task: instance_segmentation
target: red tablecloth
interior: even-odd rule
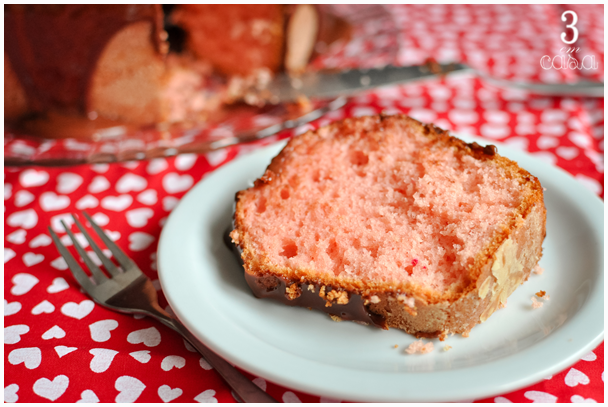
[[[147,161],[50,168],[39,167],[5,168],[4,195],[5,204],[4,281],[5,401],[112,402],[234,402],[230,391],[213,369],[174,332],[149,318],[134,318],[97,306],[80,290],[53,245],[46,228],[50,224],[61,236],[65,236],[58,220],[85,208],[155,283],[163,306],[167,306],[156,277],[156,248],[161,229],[172,208],[193,185],[219,166],[256,146],[240,146],[204,155],[189,154]],[[603,71],[603,6],[453,6],[388,6],[386,15],[360,29],[348,46],[333,51],[321,64],[338,66],[376,59],[406,64],[422,62],[428,57],[465,60],[498,76],[560,81],[587,73],[599,77]],[[496,89],[471,76],[387,88],[355,97],[344,107],[304,127],[263,141],[267,143],[346,117],[381,113],[406,113],[418,119],[457,132],[476,135],[528,151],[537,158],[563,168],[600,197],[604,193],[603,142],[604,130],[603,99],[532,96],[520,91]],[[604,402],[604,357],[603,344],[569,368],[527,388],[477,402]],[[595,55],[600,64],[599,71],[542,70],[539,58],[564,46],[558,38],[566,23],[559,21],[562,10],[577,10],[581,49],[578,56]],[[255,378],[276,400],[309,402],[330,401]]]

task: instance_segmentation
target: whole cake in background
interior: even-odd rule
[[[247,282],[256,296],[275,299],[287,304],[319,309],[337,319],[356,320],[384,328],[395,327],[420,337],[438,337],[442,340],[450,333],[468,334],[475,325],[486,321],[529,276],[541,257],[546,228],[546,211],[543,200],[543,190],[538,179],[512,161],[498,154],[495,147],[465,143],[433,125],[424,125],[406,116],[375,116],[347,119],[293,138],[271,162],[263,176],[250,188],[237,193],[232,240],[239,248]]]
[[[241,100],[251,88],[261,88],[275,74],[284,70],[294,73],[304,70],[317,49],[321,49],[347,33],[347,27],[343,21],[323,13],[314,5],[190,5],[165,7],[169,12],[166,16],[161,5],[5,5],[5,96],[5,120],[12,122],[29,119],[57,124],[66,127],[74,123],[87,126],[110,126],[114,124],[153,125],[158,123],[202,120],[221,105]],[[218,83],[218,74],[225,79]]]

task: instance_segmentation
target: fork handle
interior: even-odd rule
[[[276,403],[276,400],[271,397],[265,392],[242,374],[238,370],[212,351],[187,330],[187,328],[178,320],[167,315],[159,315],[155,313],[155,317],[168,326],[183,336],[207,361],[222,377],[226,381],[233,391],[241,400],[238,401],[249,403]]]

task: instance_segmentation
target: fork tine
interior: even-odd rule
[[[94,285],[79,264],[74,258],[66,247],[62,244],[60,240],[53,230],[49,227],[48,227],[51,237],[53,241],[59,252],[66,262],[74,277],[78,282],[82,288],[90,294],[94,287]]]
[[[101,284],[108,280],[108,279],[92,260],[80,244],[62,219],[61,222],[72,241],[78,252],[87,265],[92,274],[94,279],[97,284]]]
[[[135,263],[115,244],[91,218],[85,210],[83,213],[93,228],[101,239],[102,239],[106,246],[112,253],[115,259],[120,263],[124,270],[126,270],[131,267],[137,267]]]
[[[115,265],[102,251],[94,241],[77,218],[72,214],[72,216],[79,229],[83,234],[101,261],[104,265],[106,269],[112,276],[116,276],[120,274],[119,270]]]

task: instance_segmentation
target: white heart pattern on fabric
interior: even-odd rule
[[[129,353],[129,355],[139,362],[144,364],[149,362],[151,358],[149,350],[144,350],[142,351],[138,351]]]
[[[19,229],[6,236],[6,240],[12,243],[17,244],[21,244],[25,242],[27,233],[24,229]]]
[[[166,196],[168,197],[163,198],[162,205],[163,203],[163,209],[168,212],[172,210],[176,207],[179,202],[180,201],[176,198],[171,196]]]
[[[68,207],[70,203],[70,197],[63,195],[58,195],[53,192],[45,192],[40,195],[39,201],[41,209],[47,212],[59,210],[64,209]]]
[[[86,389],[88,390],[84,390],[81,394],[81,399],[75,402],[78,403],[99,403],[100,400],[98,398],[95,393],[91,390]]]
[[[62,220],[69,229],[75,223],[70,213],[65,213],[61,214],[55,216],[51,218],[51,228],[57,233],[66,233],[64,228],[62,224]]]
[[[59,270],[66,270],[68,267],[66,262],[64,258],[63,257],[59,257],[52,261],[51,261],[50,265],[54,268],[58,269]]]
[[[94,208],[98,206],[99,202],[97,198],[91,195],[86,195],[76,202],[75,206],[77,209],[82,210],[90,208]]]
[[[570,132],[568,135],[569,140],[573,142],[577,147],[584,148],[588,148],[592,145],[592,141],[591,137],[584,133]]]
[[[547,122],[558,121],[564,121],[568,118],[568,114],[561,110],[555,109],[548,109],[550,110],[546,110],[541,113],[541,121]]]
[[[154,236],[148,234],[143,232],[135,232],[130,234],[128,240],[129,238],[129,249],[133,251],[138,251],[145,250],[155,240]]]
[[[64,315],[80,320],[82,319],[91,313],[95,306],[94,302],[90,300],[84,300],[79,304],[72,302],[68,302],[62,306],[61,311]]]
[[[106,190],[110,187],[110,183],[109,182],[105,177],[101,176],[98,176],[94,177],[91,183],[88,188],[88,192],[95,194]]]
[[[109,223],[109,219],[108,216],[103,213],[99,212],[92,216],[93,221],[99,225],[100,226],[104,226],[108,224]]]
[[[579,153],[579,149],[575,147],[560,146],[555,151],[557,155],[567,160],[571,160],[576,157],[577,157]]]
[[[127,173],[118,180],[115,187],[116,191],[122,194],[132,191],[142,191],[147,187],[147,183],[146,179],[140,176],[131,173]]]
[[[171,389],[171,387],[167,385],[163,385],[159,387],[158,392],[159,397],[166,403],[174,400],[183,394],[183,390],[179,388]]]
[[[524,397],[528,399],[533,401],[535,403],[554,403],[557,401],[558,397],[548,393],[539,391],[527,391],[524,393]]]
[[[18,401],[18,397],[17,392],[19,390],[19,386],[16,384],[11,384],[4,388],[4,402],[13,403],[17,402]]]
[[[165,175],[162,180],[162,185],[166,192],[170,194],[182,192],[188,190],[193,184],[193,179],[189,174],[181,175],[172,172]]]
[[[501,125],[490,123],[485,123],[480,128],[481,135],[487,138],[496,139],[501,139],[508,136],[511,132],[510,127],[505,125]]]
[[[21,303],[15,301],[15,302],[8,303],[8,302],[5,298],[4,301],[4,316],[14,315],[15,314],[20,311],[22,307]]]
[[[479,116],[477,112],[473,110],[457,110],[456,109],[449,111],[448,116],[450,121],[456,124],[471,124],[475,123],[479,120]]]
[[[118,352],[113,350],[101,348],[90,349],[89,353],[94,356],[90,363],[90,369],[96,373],[100,373],[106,371],[110,366],[114,358]]]
[[[105,342],[111,338],[111,331],[117,328],[119,324],[116,320],[110,319],[98,321],[89,325],[89,328],[91,335],[92,340],[96,342]]]
[[[43,261],[45,257],[41,254],[37,254],[30,252],[26,252],[22,257],[23,263],[28,267],[30,267],[39,263]]]
[[[168,166],[167,161],[163,158],[155,158],[150,161],[146,169],[146,170],[150,175],[154,175],[159,173],[165,170]]]
[[[58,193],[67,194],[74,192],[83,182],[83,178],[79,175],[72,173],[61,173],[57,178],[58,183],[57,188]]]
[[[545,136],[543,135],[538,138],[537,142],[537,146],[541,149],[547,149],[555,147],[559,145],[559,139],[555,138],[556,137]]]
[[[7,225],[14,227],[20,227],[24,229],[30,229],[37,225],[38,219],[38,215],[34,209],[27,209],[27,210],[11,213],[6,219]]]
[[[430,123],[435,121],[437,117],[437,114],[433,111],[428,109],[422,108],[412,108],[408,114],[411,117],[424,123]]]
[[[282,401],[285,403],[301,403],[301,401],[297,396],[296,394],[290,391],[288,391],[284,393],[282,397]]]
[[[500,397],[495,397],[494,400],[495,403],[513,403],[510,400],[504,397],[498,396]]]
[[[40,234],[34,238],[30,241],[29,246],[31,248],[43,247],[48,246],[51,242],[52,244],[52,239],[48,236],[45,234]]]
[[[104,231],[109,238],[113,241],[114,241],[118,240],[121,236],[120,232],[116,231],[104,230]]]
[[[16,365],[23,363],[27,369],[31,370],[36,368],[40,365],[41,361],[41,353],[40,349],[36,347],[30,348],[24,348],[16,349],[10,352],[8,356],[9,363]]]
[[[146,386],[139,380],[133,377],[129,376],[122,376],[117,379],[115,383],[115,387],[119,392],[115,399],[116,403],[132,403],[136,401],[144,390]]]
[[[173,367],[180,369],[184,367],[186,362],[185,358],[179,356],[173,355],[169,355],[171,356],[167,356],[162,360],[161,365],[162,370],[166,371],[170,371]]]
[[[138,201],[146,205],[155,205],[158,200],[157,195],[157,191],[152,189],[150,189],[140,193],[136,198]]]
[[[44,185],[49,179],[49,174],[44,171],[38,171],[34,169],[29,169],[22,172],[19,177],[19,181],[22,186],[26,188]]]
[[[505,112],[496,110],[489,110],[484,113],[484,118],[489,122],[500,124],[505,124],[509,122],[510,118],[509,114]]]
[[[566,126],[561,123],[557,123],[539,123],[537,126],[538,132],[542,134],[559,137],[564,135],[566,131]]]
[[[128,335],[127,340],[129,343],[136,344],[142,343],[149,347],[153,347],[158,345],[161,341],[161,336],[159,331],[154,327],[149,327],[151,328],[137,330],[132,332]]]
[[[114,196],[107,196],[101,200],[101,206],[105,209],[111,210],[113,211],[120,212],[124,210],[129,207],[132,203],[133,199],[130,195],[121,195],[116,197]]]
[[[19,325],[15,325],[4,328],[4,344],[13,344],[17,343],[21,340],[20,336],[25,334],[29,332],[30,330],[29,326],[21,324]]]
[[[201,357],[199,360],[199,365],[205,370],[210,370],[214,368],[208,363],[204,357]]]
[[[194,397],[194,400],[200,403],[217,403],[218,401],[215,397],[216,391],[212,389],[208,389],[210,390],[206,390]]]
[[[257,377],[251,381],[257,386],[264,391],[268,390],[267,389],[267,383],[264,378]]]
[[[91,169],[96,172],[99,173],[105,173],[109,168],[109,164],[103,163],[99,164],[95,164],[91,166]]]
[[[589,398],[585,399],[585,398],[579,395],[573,395],[571,398],[571,402],[574,403],[597,403],[597,401],[591,398]]]
[[[227,157],[227,153],[226,149],[221,149],[206,153],[206,158],[210,165],[215,166],[213,167],[217,166],[223,162]]]
[[[63,346],[59,345],[61,346],[56,346],[54,349],[60,358],[61,358],[67,354],[68,354],[78,349],[75,347],[69,347]]]
[[[580,384],[586,385],[590,383],[590,380],[588,376],[582,372],[574,368],[571,368],[565,377],[564,381],[566,385],[570,387],[574,387]]]
[[[54,401],[64,394],[67,389],[69,385],[69,378],[64,375],[58,375],[51,381],[46,378],[42,378],[38,380],[34,383],[33,389],[36,394],[44,398]]]
[[[10,260],[16,256],[16,254],[13,250],[8,248],[4,248],[4,263],[8,262]]]
[[[43,300],[43,301],[34,307],[31,311],[32,314],[37,315],[44,313],[52,313],[55,309],[54,305],[48,301],[47,300]]]
[[[179,154],[175,159],[174,164],[177,170],[184,171],[190,169],[195,163],[197,159],[197,155],[195,154]]]
[[[53,280],[51,285],[47,287],[47,292],[50,293],[55,293],[60,292],[70,287],[63,277],[58,277],[54,279]]]
[[[132,170],[136,169],[139,165],[139,161],[134,161],[126,161],[121,164],[123,167],[128,169]]]
[[[12,277],[12,281],[15,285],[11,289],[11,294],[16,295],[21,295],[25,294],[31,290],[39,281],[37,278],[30,274],[24,273],[19,273]]]
[[[595,361],[597,358],[596,354],[592,351],[590,352],[582,357],[581,356],[581,360],[586,361]]]
[[[149,219],[154,215],[154,211],[149,208],[139,208],[126,212],[126,216],[127,222],[130,226],[135,227],[142,227],[147,225]]]
[[[20,190],[22,191],[18,191],[15,195],[15,206],[20,207],[22,207],[30,203],[35,200],[35,196],[33,194],[26,190]]]
[[[58,326],[56,325],[47,331],[42,335],[42,339],[47,340],[56,338],[60,339],[65,337],[66,335],[65,331]]]

